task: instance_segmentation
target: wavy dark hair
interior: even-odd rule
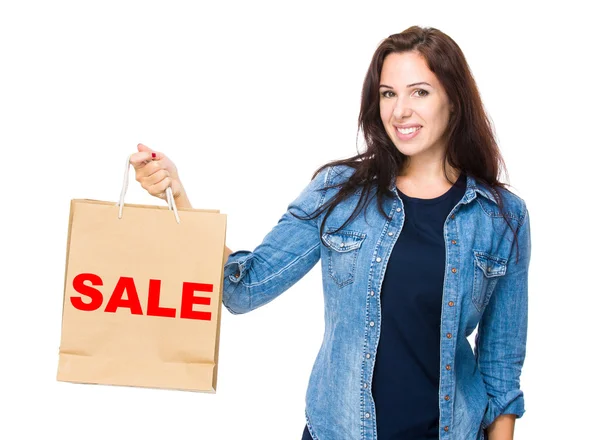
[[[464,55],[457,43],[446,34],[435,28],[412,26],[400,33],[391,35],[380,43],[373,56],[363,83],[360,110],[358,121],[358,132],[362,131],[366,145],[365,151],[349,158],[330,162],[318,168],[313,175],[313,179],[325,168],[338,165],[351,166],[355,171],[347,181],[323,189],[339,188],[337,194],[308,216],[296,218],[313,219],[326,212],[320,231],[321,238],[325,222],[335,207],[360,189],[360,198],[352,214],[336,231],[340,230],[356,217],[373,196],[377,197],[378,208],[386,218],[390,218],[383,210],[383,197],[394,197],[389,188],[390,181],[406,166],[408,157],[399,151],[388,136],[381,119],[379,105],[379,88],[382,67],[387,54],[414,51],[423,56],[429,69],[434,73],[444,89],[453,107],[444,136],[447,142],[444,165],[444,175],[451,184],[445,164],[472,176],[481,184],[489,189],[500,208],[500,212],[511,229],[516,241],[516,232],[504,212],[502,199],[498,193],[497,188],[508,190],[508,185],[498,180],[502,170],[507,175],[506,166],[496,141],[493,128],[484,108],[477,86]],[[372,188],[376,186],[376,192],[372,194]]]

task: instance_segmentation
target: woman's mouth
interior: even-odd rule
[[[395,130],[397,135],[400,140],[404,141],[409,140],[413,138],[418,135],[419,131],[420,133],[421,126],[412,126],[414,127],[405,128],[395,127]]]

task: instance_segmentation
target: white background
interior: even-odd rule
[[[323,307],[319,266],[274,302],[249,314],[235,317],[223,309],[218,393],[214,395],[161,390],[70,384],[56,381],[61,318],[67,227],[70,198],[118,200],[123,162],[140,141],[174,159],[194,208],[217,208],[228,215],[227,245],[234,250],[255,248],[322,163],[356,153],[356,125],[362,81],[374,50],[382,39],[414,24],[436,27],[451,36],[463,49],[495,126],[514,191],[526,200],[531,214],[532,246],[528,354],[522,376],[527,412],[516,424],[516,439],[591,438],[597,434],[598,392],[598,293],[598,151],[598,37],[587,2],[569,1],[563,9],[543,2],[490,3],[442,2],[299,2],[58,1],[2,1],[0,8],[0,155],[3,187],[0,295],[0,439],[87,438],[300,439],[304,424],[304,392],[323,333]],[[162,203],[145,193],[133,178],[128,203]]]

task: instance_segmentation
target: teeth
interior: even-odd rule
[[[410,134],[414,132],[420,128],[421,127],[412,127],[407,129],[397,128],[400,133],[405,135]]]

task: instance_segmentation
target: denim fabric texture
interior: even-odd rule
[[[375,197],[361,214],[339,231],[334,231],[350,216],[358,201],[359,191],[337,206],[327,220],[322,238],[319,231],[324,214],[313,220],[300,220],[290,214],[310,214],[334,195],[338,188],[321,191],[324,187],[343,182],[354,170],[347,166],[335,166],[321,171],[289,206],[280,220],[253,251],[243,250],[232,253],[225,264],[223,292],[223,304],[233,314],[245,313],[267,304],[288,289],[321,260],[325,313],[324,338],[312,370],[306,395],[306,422],[313,440],[377,440],[377,416],[371,392],[371,383],[381,325],[380,292],[389,256],[404,224],[404,209],[393,179],[389,187],[395,196],[384,200],[384,211],[391,216],[391,221],[380,214]],[[467,173],[467,188],[463,197],[448,215],[444,224],[446,259],[440,327],[439,438],[447,440],[479,440],[484,438],[484,430],[501,414],[514,414],[520,418],[525,411],[520,379],[526,348],[528,293],[528,272],[531,246],[529,216],[525,201],[505,189],[497,189],[504,203],[503,211],[511,226],[507,224],[491,192]],[[477,328],[474,351],[467,338]],[[518,262],[512,227],[518,232]]]

